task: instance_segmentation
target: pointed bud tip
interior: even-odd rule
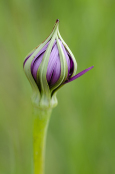
[[[59,19],[58,20],[57,18],[56,23],[59,23]]]

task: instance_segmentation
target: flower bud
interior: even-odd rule
[[[74,56],[71,51],[62,38],[59,32],[59,20],[57,19],[53,29],[51,33],[48,38],[31,52],[26,58],[24,62],[24,70],[26,75],[30,82],[34,92],[33,102],[37,104],[37,106],[44,108],[44,107],[48,108],[49,107],[54,107],[57,103],[56,95],[56,91],[64,84],[74,80],[79,77],[92,68],[93,68],[93,66],[87,69],[76,75],[77,65],[77,63]]]

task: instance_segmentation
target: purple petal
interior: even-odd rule
[[[70,82],[76,79],[81,76],[94,67],[95,66],[92,66],[88,68],[79,73],[71,78],[64,83],[66,83]]]
[[[34,60],[34,63],[32,60],[31,68],[31,72],[35,80],[37,80],[37,72],[39,67],[41,63],[43,58],[44,52]]]
[[[55,71],[56,63],[59,59],[58,53],[59,54],[57,45],[56,42],[54,46],[53,44],[53,48],[50,54],[50,56],[47,69],[47,75],[46,75],[48,83],[51,81],[51,78],[53,74],[53,71]]]
[[[58,80],[60,76],[61,72],[61,67],[59,53],[58,55],[58,61],[56,63],[55,69],[54,69],[50,83],[50,85],[51,85],[55,84]]]

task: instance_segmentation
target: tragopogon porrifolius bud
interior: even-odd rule
[[[26,75],[30,82],[33,89],[34,94],[33,97],[33,102],[39,107],[43,108],[53,107],[57,104],[56,93],[59,88],[65,84],[74,80],[93,68],[93,66],[83,71],[76,75],[77,67],[77,63],[75,58],[73,54],[67,45],[62,38],[59,32],[59,20],[57,19],[53,29],[51,33],[48,38],[31,52],[26,58],[24,62],[24,70]]]

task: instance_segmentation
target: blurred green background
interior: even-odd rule
[[[31,96],[32,92],[31,87],[23,71],[23,62],[25,57],[31,50],[42,42],[50,33],[54,25],[56,19],[59,18],[60,22],[60,32],[63,38],[75,55],[78,65],[78,72],[91,66],[94,65],[94,68],[83,76],[61,88],[58,93],[58,105],[53,111],[48,130],[46,154],[46,170],[45,174],[115,174],[115,0],[73,0],[69,1],[61,0],[55,1],[51,0],[47,1],[41,0],[1,0],[0,3],[0,174],[32,174],[32,114],[33,110],[31,102]]]

